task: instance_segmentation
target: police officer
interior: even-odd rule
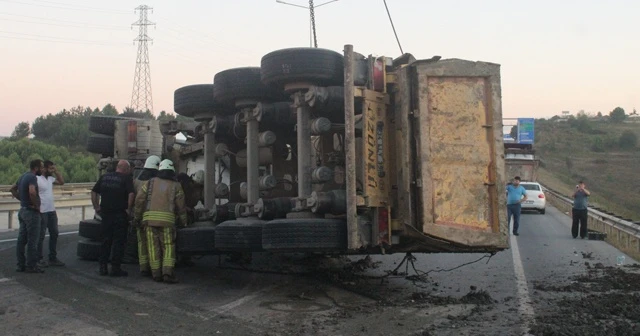
[[[130,165],[128,161],[124,160],[120,160],[117,164],[115,172],[110,172],[101,176],[92,189],[92,203],[96,213],[100,215],[102,219],[102,234],[103,240],[100,255],[100,265],[99,274],[105,276],[108,274],[112,276],[128,276],[127,272],[121,269],[121,265],[124,253],[124,249],[126,241],[128,221],[129,216],[133,208],[134,194],[133,180],[130,171]],[[111,259],[111,272],[108,272],[108,261],[113,248],[113,255]]]
[[[178,282],[175,273],[176,253],[175,248],[176,226],[177,219],[183,226],[187,226],[187,218],[184,193],[180,184],[175,178],[175,169],[172,160],[163,160],[160,164],[157,176],[144,183],[135,199],[135,211],[134,220],[144,226],[148,242],[149,257],[151,272],[154,280],[158,282],[165,282],[171,284]]]

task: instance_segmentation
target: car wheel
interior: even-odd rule
[[[545,214],[546,213],[546,209],[543,209],[539,210],[540,214]]]

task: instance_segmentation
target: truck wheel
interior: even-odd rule
[[[115,124],[117,120],[132,120],[132,118],[123,117],[117,116],[92,115],[89,120],[89,131],[99,134],[108,135],[113,136],[115,132]]]
[[[254,100],[260,102],[265,102],[283,100],[289,99],[282,90],[265,85],[261,80],[261,69],[258,67],[244,67],[225,70],[218,73],[214,76],[213,93],[215,99],[219,101],[232,103],[238,100]]]
[[[343,74],[344,70],[343,57],[341,54],[330,50],[315,48],[291,48],[274,51],[262,57],[261,64],[261,79],[264,84],[273,84],[281,86],[299,82],[304,82],[311,83],[318,86],[339,86],[343,85],[344,79]]]
[[[225,221],[217,226],[216,225],[215,244],[216,249],[223,251],[241,251],[256,252],[263,251],[262,246],[262,230],[265,222],[260,220],[242,219]]]
[[[85,240],[83,239],[78,242],[77,247],[77,255],[80,259],[92,261],[97,261],[100,256],[100,250],[102,243],[101,241]]]
[[[89,136],[86,147],[89,152],[106,156],[114,156],[114,137],[112,136],[97,134]]]
[[[265,250],[277,252],[296,252],[300,251],[311,252],[325,252],[342,251],[347,249],[347,236],[346,221],[337,219],[278,219],[266,223],[263,229],[263,236],[262,244]]]
[[[213,116],[218,114],[222,115],[225,114],[225,107],[214,100],[213,91],[213,84],[198,84],[179,88],[174,93],[174,111],[180,115],[191,118],[195,117],[198,114],[205,114],[209,113]],[[231,114],[235,111],[228,109],[226,114]]]
[[[177,230],[176,249],[178,253],[197,254],[205,254],[215,252],[216,228],[214,227],[189,227]]]
[[[102,240],[102,229],[101,222],[97,220],[93,219],[89,219],[87,220],[83,220],[79,222],[79,230],[78,235],[81,237],[93,240]]]

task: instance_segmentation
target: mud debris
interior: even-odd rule
[[[585,294],[577,296],[560,295],[549,299],[550,309],[544,313],[537,316],[535,323],[529,332],[533,335],[553,336],[558,335],[582,335],[586,336],[607,335],[640,335],[640,274],[633,269],[629,272],[622,268],[602,266],[588,269],[586,274],[575,276],[570,278],[571,283],[557,286],[535,283],[534,288],[539,291],[561,293],[576,292]]]

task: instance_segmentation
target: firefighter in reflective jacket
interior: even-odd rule
[[[175,180],[175,170],[172,160],[163,160],[160,164],[157,176],[144,183],[135,199],[135,221],[145,227],[151,272],[154,280],[158,282],[164,282],[172,284],[178,282],[174,272],[176,260],[175,242],[176,234],[176,222],[186,227],[187,221],[187,216],[185,208],[184,194],[180,183]]]
[[[138,248],[138,261],[140,268],[140,274],[143,276],[151,276],[151,271],[149,262],[148,245],[146,237],[145,227],[142,226],[141,223],[134,220],[133,223],[135,228]],[[137,196],[140,192],[141,188],[149,179],[156,177],[161,159],[155,155],[147,157],[142,171],[134,181],[134,189]]]

